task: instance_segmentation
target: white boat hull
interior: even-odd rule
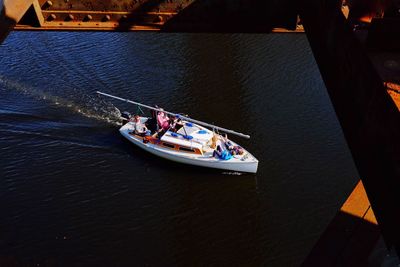
[[[245,158],[234,157],[228,160],[216,159],[218,158],[197,154],[187,153],[176,151],[166,148],[150,143],[144,143],[143,138],[135,135],[130,135],[131,129],[129,122],[120,128],[120,132],[124,137],[137,146],[157,156],[173,161],[185,164],[193,165],[198,166],[232,171],[252,173],[256,173],[258,166],[258,160],[248,152],[245,150],[246,156]]]

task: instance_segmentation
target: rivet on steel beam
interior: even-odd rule
[[[53,2],[49,0],[50,1],[47,1],[43,4],[42,9],[46,9],[50,8],[53,4]]]
[[[52,21],[56,19],[58,17],[54,14],[51,14],[47,17],[47,21]]]
[[[70,21],[74,20],[74,16],[71,14],[70,14],[66,17],[66,21]]]
[[[108,15],[104,16],[105,17],[101,20],[104,21],[109,21],[111,19],[110,15]]]
[[[156,17],[154,22],[156,23],[160,23],[164,21],[162,20],[164,20],[162,16],[158,16]]]
[[[83,20],[84,21],[86,22],[91,20],[94,18],[89,14],[85,16]]]

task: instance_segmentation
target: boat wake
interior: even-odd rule
[[[243,173],[239,172],[223,172],[222,174],[226,175],[239,176],[243,175]]]
[[[36,87],[29,86],[20,82],[14,81],[0,75],[0,83],[4,90],[10,90],[24,95],[37,100],[44,101],[51,104],[68,110],[72,112],[80,114],[86,117],[109,123],[115,125],[121,125],[120,116],[121,118],[121,111],[109,102],[100,97],[94,96],[94,94],[89,95],[81,90],[74,88],[69,89],[66,96],[60,96],[58,92],[50,92],[44,91]]]

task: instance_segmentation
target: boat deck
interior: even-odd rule
[[[201,126],[184,122],[184,126],[180,130],[175,133],[170,131],[165,132],[159,139],[155,134],[147,136],[141,136],[134,133],[134,123],[130,122],[121,127],[120,131],[123,136],[136,145],[153,154],[177,162],[205,167],[255,173],[257,171],[258,161],[256,158],[243,148],[243,154],[239,155],[234,155],[228,159],[222,159],[214,156],[214,151],[211,140],[214,133],[208,129]],[[230,140],[229,141],[235,146],[240,146]]]

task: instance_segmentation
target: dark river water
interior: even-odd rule
[[[22,32],[12,32],[0,48],[0,259],[8,265],[44,266],[299,266],[351,190],[358,176],[305,35],[297,34],[257,35],[205,34],[113,33]],[[244,174],[198,168],[174,163],[157,158],[131,145],[118,133],[118,109],[136,112],[135,106],[96,96],[96,89],[153,105],[157,104],[171,111],[187,113],[195,118],[252,135],[250,141],[231,136],[260,160],[258,174]]]

